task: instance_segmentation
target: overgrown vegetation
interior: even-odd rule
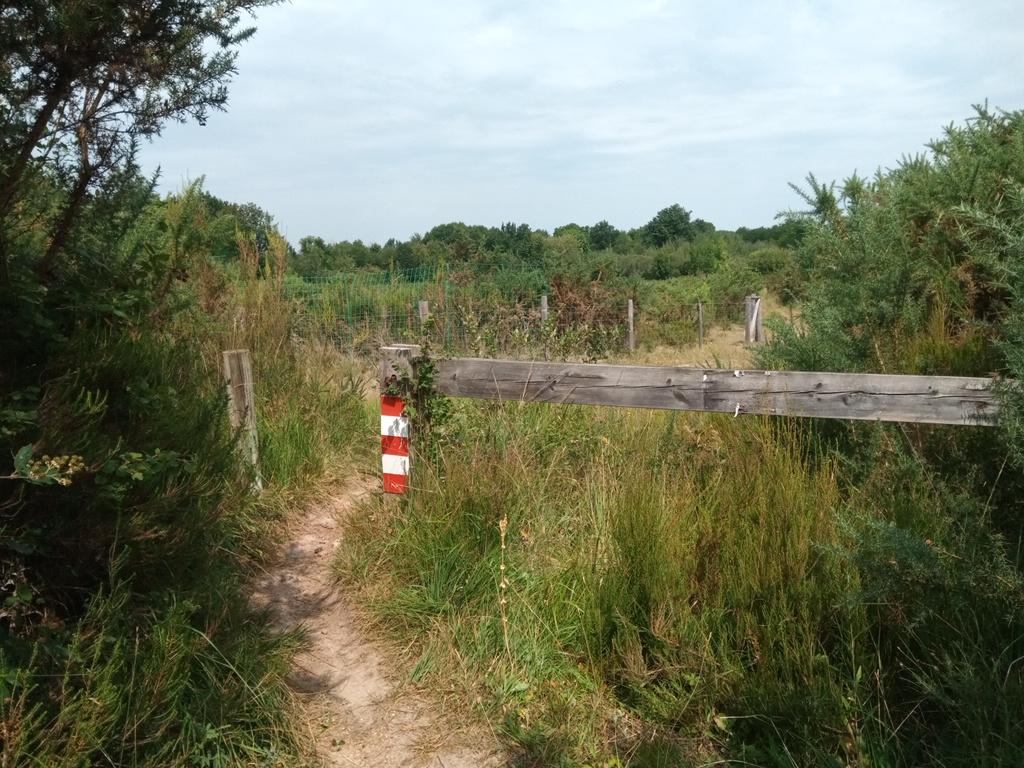
[[[454,353],[540,356],[542,349],[557,358],[600,358],[625,349],[627,302],[633,300],[643,346],[690,344],[697,339],[701,311],[706,329],[716,324],[726,326],[743,319],[745,296],[766,290],[790,307],[799,298],[802,277],[790,248],[761,241],[751,242],[739,233],[717,232],[706,221],[700,229],[653,246],[636,234],[622,254],[610,249],[594,251],[584,228],[560,228],[554,236],[525,226],[496,228],[456,226],[468,240],[435,240],[433,234],[380,248],[390,269],[365,261],[360,271],[288,279],[288,294],[303,299],[302,332],[322,336],[357,354],[372,354],[382,342],[421,337],[418,301],[427,300],[434,320],[431,339],[439,350]],[[803,227],[787,223],[764,231],[763,238],[798,238]],[[415,247],[417,259],[397,259],[404,247]],[[549,311],[547,322],[541,317],[540,297],[547,296]],[[413,261],[419,266],[400,268],[394,265]]]
[[[727,762],[774,766],[1020,765],[1024,760],[1024,583],[1022,579],[1024,379],[1024,114],[984,110],[890,172],[797,190],[812,208],[770,228],[721,232],[674,204],[628,233],[605,222],[541,232],[520,223],[491,228],[452,223],[383,246],[304,239],[294,252],[262,209],[220,201],[195,185],[161,200],[134,164],[135,147],[169,120],[198,119],[223,106],[237,46],[252,34],[242,19],[267,1],[123,3],[26,2],[3,11],[0,34],[0,515],[0,739],[3,765],[289,765],[309,757],[295,729],[285,674],[300,637],[273,637],[247,603],[246,586],[276,521],[327,473],[370,447],[377,428],[364,402],[362,371],[320,340],[328,329],[368,315],[402,315],[418,297],[449,304],[481,353],[541,347],[554,357],[602,358],[617,342],[604,319],[634,298],[652,343],[692,340],[691,306],[702,301],[710,321],[731,322],[743,295],[766,288],[784,303],[801,302],[799,324],[778,322],[757,363],[767,367],[1002,376],[1005,413],[999,430],[783,422],[507,404],[456,404],[416,391],[418,450],[414,491],[402,504],[373,504],[354,519],[339,570],[413,652],[413,681],[458,687],[495,722],[525,765],[668,766]],[[226,419],[219,353],[247,347],[255,364],[264,494],[256,496]],[[548,293],[558,314],[545,325],[534,318],[538,294]],[[326,271],[362,275],[325,285],[310,279]],[[317,317],[311,294],[338,300]],[[434,318],[425,327],[445,342],[447,325]],[[430,276],[442,298],[421,293]]]
[[[77,764],[105,759],[116,764],[277,764],[300,759],[285,676],[296,637],[272,638],[247,606],[246,583],[267,534],[286,507],[301,502],[332,461],[338,466],[367,428],[360,376],[327,347],[295,346],[290,337],[292,307],[268,281],[239,282],[207,259],[204,243],[204,210],[197,188],[173,199],[148,201],[114,251],[106,251],[104,275],[132,276],[128,291],[86,277],[57,300],[74,308],[74,325],[48,338],[25,307],[52,321],[53,290],[35,304],[5,303],[21,330],[35,330],[22,346],[9,339],[6,349],[18,366],[9,368],[3,414],[3,452],[26,457],[4,481],[3,568],[4,589],[2,722],[6,764]],[[256,370],[262,472],[269,489],[256,499],[239,464],[226,415],[219,350],[250,348]],[[73,466],[56,463],[53,478],[32,473],[30,461],[72,455]]]
[[[236,46],[250,34],[240,17],[265,2],[215,3],[27,3],[3,11],[1,75],[5,105],[0,124],[0,581],[0,759],[3,765],[286,765],[306,762],[285,678],[298,637],[270,637],[264,618],[248,608],[247,580],[281,511],[324,473],[326,461],[343,460],[366,425],[359,387],[340,378],[346,369],[330,349],[292,344],[292,306],[282,298],[280,281],[260,279],[243,265],[219,265],[214,249],[219,234],[199,185],[161,201],[133,164],[135,140],[155,133],[164,120],[198,116],[223,104]],[[239,346],[250,348],[255,362],[265,495],[254,498],[227,422],[219,352]]]
[[[661,766],[731,762],[760,765],[1009,766],[1024,762],[1020,723],[1024,717],[1024,624],[1019,393],[1008,384],[1001,429],[820,423],[786,424],[747,419],[612,412],[565,407],[460,405],[433,433],[435,462],[418,461],[415,491],[401,508],[372,510],[352,525],[355,545],[339,565],[345,578],[361,586],[383,625],[414,640],[414,679],[458,684],[492,716],[529,765]],[[849,179],[840,190],[809,177],[803,239],[795,254],[804,298],[798,327],[776,322],[775,341],[760,353],[760,365],[814,369],[1022,376],[1019,351],[1024,180],[1024,114],[981,111],[967,125],[949,128],[928,157],[911,158],[873,180]]]

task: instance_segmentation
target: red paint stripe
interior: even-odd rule
[[[408,487],[407,476],[383,473],[383,485],[385,493],[400,494],[405,493]]]
[[[382,448],[382,453],[392,455],[405,456],[409,456],[409,439],[398,436],[381,436]]]
[[[409,440],[400,436],[381,435],[382,453],[386,455],[409,456]],[[383,489],[385,493],[396,494],[404,494],[408,487],[408,476],[383,472]],[[381,395],[381,410],[382,416],[400,417],[404,414],[405,406],[404,400],[399,397]]]
[[[385,396],[381,396],[381,412],[383,416],[402,416],[404,411],[405,405],[404,401],[401,397]]]

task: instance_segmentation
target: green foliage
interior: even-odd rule
[[[580,226],[559,227],[555,236],[531,231],[530,260],[487,249],[521,232],[519,227],[501,231],[450,223],[433,228],[422,240],[412,239],[406,245],[414,250],[442,249],[413,269],[367,270],[299,280],[291,276],[285,283],[288,295],[303,299],[298,324],[301,332],[332,338],[341,348],[372,355],[381,343],[419,340],[418,301],[427,299],[434,322],[429,340],[439,351],[464,354],[526,355],[595,360],[624,348],[626,307],[630,298],[635,302],[643,343],[687,343],[697,337],[697,301],[704,301],[706,322],[732,323],[742,319],[744,296],[767,289],[792,304],[802,293],[803,273],[788,250],[776,246],[760,247],[707,225],[693,242],[679,241],[657,248],[601,250],[586,246]],[[338,253],[353,244],[326,244],[308,237],[302,246],[307,255],[321,248]],[[538,307],[543,294],[549,298],[550,325],[543,328]],[[381,251],[394,256],[397,245],[389,242]]]
[[[271,238],[280,235],[273,218],[269,213],[252,203],[241,205],[222,200],[200,189],[202,182],[201,178],[196,186],[201,197],[204,213],[208,220],[204,224],[203,229],[209,254],[214,261],[223,264],[238,263],[242,258],[238,243],[239,235],[253,241],[261,266],[265,265],[269,255]],[[293,255],[292,260],[297,262],[297,255]]]
[[[1016,383],[1006,382],[1002,430],[809,423],[802,429],[760,421],[513,405],[455,407],[442,443],[400,515],[372,509],[354,522],[342,569],[363,584],[370,604],[423,655],[417,678],[476,691],[504,734],[533,764],[628,765],[734,762],[769,766],[866,765],[1019,765],[1024,758],[1019,733],[1024,707],[1024,577],[1021,572],[1022,487],[1019,469],[1023,395]],[[933,144],[931,158],[913,158],[869,181],[855,176],[838,186],[808,176],[807,211],[770,230],[702,234],[693,241],[612,260],[620,277],[659,269],[658,280],[631,283],[644,312],[680,324],[679,308],[700,299],[710,315],[768,284],[787,301],[804,297],[799,324],[779,324],[759,363],[809,369],[1023,376],[1020,263],[1024,250],[1024,117],[980,110],[977,118]],[[715,268],[687,274],[687,260],[708,255]]]
[[[138,141],[157,135],[167,120],[204,122],[209,110],[224,108],[238,46],[255,32],[242,24],[242,17],[272,0],[181,1],[137,6],[129,9],[111,0],[75,2],[35,0],[5,10],[0,52],[5,108],[0,116],[0,282],[9,282],[8,266],[12,259],[29,257],[38,271],[52,280],[74,251],[72,234],[93,191],[101,189],[133,166]],[[45,232],[46,246],[31,242]],[[35,219],[28,229],[17,224]]]
[[[219,2],[113,3],[31,2],[6,9],[0,37],[0,84],[6,100],[0,127],[0,720],[4,765],[277,766],[303,764],[305,747],[294,726],[291,694],[285,682],[296,637],[272,637],[247,603],[253,562],[266,543],[267,529],[287,501],[300,496],[289,484],[308,483],[350,453],[354,435],[368,423],[358,382],[339,380],[345,368],[329,349],[290,345],[291,305],[280,297],[288,251],[266,211],[216,200],[196,183],[162,201],[153,194],[154,179],[141,178],[134,161],[137,140],[156,134],[165,120],[197,119],[224,106],[238,44],[253,34],[241,19],[265,0]],[[227,422],[219,352],[246,345],[255,359],[262,461],[268,491],[256,499]]]
[[[65,765],[129,751],[135,764],[179,764],[208,748],[239,757],[254,750],[296,754],[284,720],[287,709],[283,683],[287,644],[251,635],[244,606],[241,534],[261,511],[248,500],[226,427],[219,383],[205,372],[189,349],[137,328],[131,335],[120,331],[77,332],[53,363],[75,375],[56,377],[46,384],[33,446],[69,446],[82,457],[77,464],[50,459],[58,483],[22,489],[9,498],[0,567],[32,596],[32,610],[4,623],[1,662],[12,685],[2,715],[6,731],[17,730],[5,748],[15,766],[28,759]],[[194,730],[198,725],[217,736],[200,748]],[[268,709],[261,712],[257,697],[267,698]],[[265,655],[260,662],[251,655],[256,647]]]
[[[416,489],[400,513],[373,507],[352,523],[342,569],[362,584],[382,620],[409,639],[425,660],[419,680],[488,692],[483,703],[508,738],[536,764],[592,765],[614,760],[639,766],[661,753],[704,764],[700,744],[714,743],[714,757],[777,766],[876,763],[890,765],[957,764],[1015,765],[1022,755],[1014,732],[1024,711],[1024,673],[1019,668],[1024,584],[1005,542],[989,525],[982,505],[937,483],[931,469],[884,438],[862,471],[813,449],[807,432],[762,421],[543,406],[459,404],[450,415],[434,461],[418,464]],[[506,569],[499,578],[503,519]],[[508,641],[502,630],[502,610],[508,617]]]
[[[291,308],[274,285],[260,279],[238,287],[209,259],[213,240],[204,196],[195,184],[167,201],[137,195],[134,210],[118,212],[133,221],[103,254],[92,252],[93,215],[104,217],[120,194],[90,202],[76,231],[84,239],[60,286],[42,291],[28,260],[12,262],[10,287],[18,299],[3,303],[4,333],[0,341],[0,456],[10,457],[0,472],[0,574],[3,583],[0,612],[0,720],[9,764],[88,764],[101,761],[148,765],[301,764],[302,746],[292,726],[292,707],[285,679],[295,638],[271,638],[246,605],[252,560],[263,546],[268,524],[303,485],[349,454],[354,436],[367,427],[359,380],[341,378],[346,369],[331,349],[290,345]],[[219,369],[221,349],[248,346],[255,363],[262,468],[269,490],[256,500],[227,424]]]
[[[949,126],[943,138],[931,144],[931,156],[905,159],[891,172],[845,184],[838,198],[812,177],[807,197],[814,205],[797,259],[809,279],[804,314],[805,340],[793,346],[787,341],[769,350],[765,359],[801,368],[809,347],[842,348],[849,369],[966,374],[983,374],[1007,368],[998,344],[1016,301],[1010,276],[1019,273],[1020,186],[1024,183],[1024,113],[995,114],[979,108],[977,116],[962,127]],[[943,357],[942,348],[967,348],[980,337],[987,341],[973,355]],[[928,338],[933,350],[924,360],[915,351]],[[909,370],[906,362],[917,359],[917,365]]]
[[[587,233],[590,249],[598,251],[611,249],[624,239],[624,233],[617,229],[605,220],[603,220],[588,228]]]
[[[736,230],[736,235],[747,242],[759,244],[772,244],[787,248],[797,248],[801,243],[807,228],[806,222],[799,217],[789,216],[779,224],[769,227],[763,227],[751,228],[741,227]]]
[[[1017,380],[1023,375],[1019,273],[1024,262],[1024,112],[996,113],[977,107],[976,116],[961,126],[950,126],[925,156],[904,159],[897,167],[870,180],[853,177],[837,187],[808,176],[803,241],[796,253],[796,270],[807,277],[799,327],[777,324],[773,341],[759,356],[760,364],[812,370],[851,370],[962,375],[1004,374],[1001,433],[978,434],[976,430],[896,429],[817,425],[816,434],[839,450],[860,498],[843,517],[843,537],[835,552],[856,570],[859,582],[849,597],[864,606],[876,657],[895,660],[877,672],[873,706],[879,729],[900,739],[899,764],[1015,765],[1022,759],[1014,729],[1024,708],[1018,659],[1024,630],[1020,540],[1024,529],[1021,474],[1008,468],[1023,459],[1019,447],[1023,409]]]
[[[655,247],[660,247],[670,243],[683,240],[692,241],[696,235],[696,231],[690,217],[691,213],[677,204],[673,205],[661,210],[642,228],[642,237],[645,243]]]

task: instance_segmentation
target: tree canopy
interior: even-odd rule
[[[0,281],[6,281],[9,261],[16,249],[19,232],[11,226],[11,212],[20,204],[31,206],[32,193],[41,186],[59,194],[60,204],[38,213],[48,232],[46,248],[37,266],[52,271],[90,189],[100,185],[133,162],[138,141],[156,135],[167,120],[205,120],[210,109],[223,109],[227,99],[227,84],[235,70],[236,47],[254,33],[254,27],[243,25],[244,16],[277,0],[36,0],[7,6],[0,14],[0,84],[6,105],[0,113]]]
[[[642,231],[643,240],[648,244],[657,247],[679,240],[692,241],[696,235],[696,231],[691,219],[691,213],[678,204],[674,204],[659,211],[644,227]]]

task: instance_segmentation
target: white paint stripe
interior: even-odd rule
[[[396,436],[408,439],[410,435],[409,417],[391,416],[381,415],[381,436]]]
[[[405,456],[399,456],[387,454],[382,454],[383,472],[386,474],[409,475],[409,457]]]

